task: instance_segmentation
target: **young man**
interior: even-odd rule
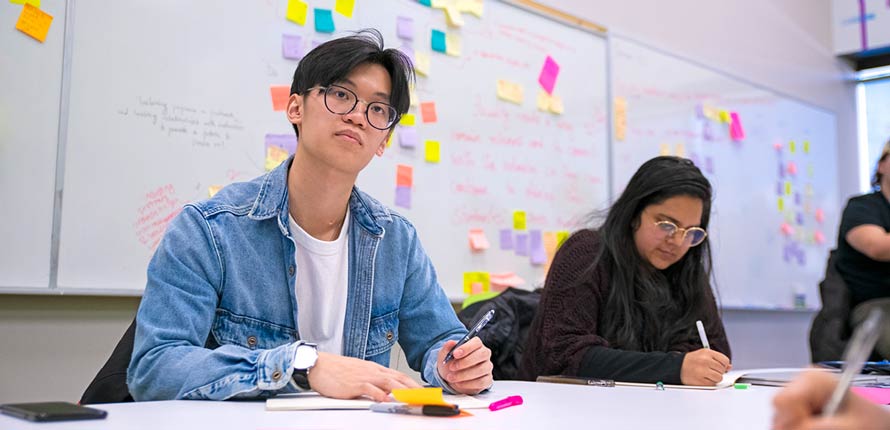
[[[444,364],[444,357],[467,331],[455,316],[411,223],[354,187],[356,177],[375,155],[381,156],[394,126],[409,107],[409,81],[414,78],[409,60],[396,49],[383,49],[383,39],[377,31],[367,31],[324,43],[303,58],[294,75],[287,113],[300,141],[295,155],[265,176],[226,187],[210,200],[190,204],[172,221],[149,266],[146,290],[138,313],[135,345],[128,373],[128,386],[135,400],[166,399],[220,399],[262,397],[308,389],[336,398],[368,397],[382,401],[392,389],[418,386],[410,378],[387,367],[392,346],[399,341],[411,367],[421,372],[425,381],[453,392],[476,394],[492,384],[490,352],[477,337],[454,351],[454,360]]]

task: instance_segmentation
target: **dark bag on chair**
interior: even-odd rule
[[[820,285],[820,294],[823,308],[815,315],[810,331],[810,345],[812,362],[842,360],[845,347],[851,335],[851,328],[849,322],[851,310],[851,300],[850,293],[844,281],[836,269],[836,251],[832,250],[829,255],[825,276]]]
[[[127,371],[134,347],[134,342],[136,326],[135,318],[114,349],[110,357],[87,388],[80,401],[81,404],[91,404],[132,402],[133,398],[129,393],[126,381]]]

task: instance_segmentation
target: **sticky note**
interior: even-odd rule
[[[513,241],[513,233],[512,229],[501,229],[499,232],[499,242],[501,250],[511,250],[514,248]]]
[[[442,393],[442,388],[413,388],[411,389],[393,389],[391,393],[395,400],[412,405],[437,405],[450,406],[450,404],[445,402]]]
[[[413,19],[409,17],[403,16],[397,16],[397,36],[402,39],[407,40],[413,40],[414,36],[414,32]]]
[[[780,227],[780,230],[783,235],[787,237],[793,235],[794,231],[794,229],[791,225],[787,223],[783,223]]]
[[[557,249],[562,246],[563,243],[569,238],[570,234],[568,231],[558,231],[557,234]]]
[[[674,154],[679,157],[684,157],[686,156],[685,145],[682,143],[677,143],[675,146]]]
[[[465,12],[473,15],[480,19],[483,16],[484,10],[484,5],[483,0],[457,0],[457,9],[461,12]]]
[[[557,248],[557,232],[543,232],[543,246],[547,256],[548,260],[554,255]]]
[[[797,224],[799,225],[803,225],[804,223],[804,217],[802,213],[800,212],[799,211],[796,215],[795,219]]]
[[[427,140],[425,143],[425,161],[432,163],[440,163],[440,142],[431,140]]]
[[[505,287],[515,287],[524,284],[525,280],[519,276],[512,272],[504,272],[502,273],[490,273],[490,280],[492,287],[498,286]]]
[[[545,60],[538,78],[538,81],[541,86],[548,94],[552,94],[560,69],[560,67],[552,57],[548,55]]]
[[[731,139],[735,141],[739,141],[744,140],[745,136],[740,117],[737,112],[730,112],[730,135]]]
[[[419,3],[426,6],[431,7],[431,0],[418,0],[418,4]]]
[[[536,103],[538,110],[557,114],[561,114],[564,112],[564,108],[561,97],[555,95],[551,95],[542,89],[540,89],[538,94]]]
[[[626,136],[626,114],[627,102],[625,98],[621,97],[615,97],[613,101],[614,117],[614,125],[615,137],[617,141],[623,141]]]
[[[791,153],[795,153],[796,151],[796,145],[794,141],[790,141],[789,144],[789,150]]]
[[[490,246],[489,242],[485,234],[483,229],[469,229],[469,238],[470,248],[474,251],[481,251],[489,248]]]
[[[530,262],[534,265],[540,265],[546,263],[546,253],[543,245],[542,234],[541,230],[529,230],[529,244]]]
[[[39,8],[41,5],[41,1],[39,0],[9,0],[10,3],[15,4],[23,5],[25,4],[29,4],[35,7]]]
[[[399,186],[409,187],[409,188],[413,186],[413,167],[408,165],[398,164],[396,167],[396,185]]]
[[[418,105],[418,100],[417,93],[414,87],[412,86],[409,87],[409,92],[410,106],[414,107]]]
[[[807,154],[810,152],[810,142],[807,140],[803,142],[803,151],[806,155]]]
[[[784,210],[784,199],[781,197],[779,197],[778,200],[778,208],[779,212],[783,212]]]
[[[514,230],[525,230],[527,226],[526,223],[527,215],[525,211],[513,211],[513,226]]]
[[[461,39],[458,35],[449,33],[446,37],[446,54],[450,56],[457,57],[461,56],[461,52],[462,46]]]
[[[264,139],[265,147],[276,146],[286,151],[289,155],[295,153],[297,145],[297,138],[295,134],[266,134]]]
[[[528,256],[528,234],[520,233],[515,235],[515,254],[519,256]]]
[[[408,127],[414,126],[416,122],[415,115],[410,113],[407,113],[402,116],[400,120],[399,125],[403,126]]]
[[[718,116],[719,114],[719,120],[724,123],[728,123],[732,120],[731,119],[729,111],[724,110],[720,110]]]
[[[335,27],[331,10],[327,9],[316,8],[314,9],[315,23],[315,28],[316,32],[323,33],[332,33],[335,31]]]
[[[430,75],[431,67],[431,58],[429,54],[425,52],[415,52],[415,59],[414,68],[416,73],[421,76],[427,77]]]
[[[299,25],[304,26],[306,22],[307,15],[308,9],[308,5],[306,2],[299,0],[289,0],[288,3],[286,13],[286,18],[291,21]]]
[[[662,156],[667,156],[671,155],[671,152],[670,145],[666,143],[662,143],[661,145],[660,143],[659,155]]]
[[[431,32],[431,50],[438,52],[445,53],[447,49],[446,43],[446,35],[443,31],[433,29]]]
[[[463,275],[464,292],[467,294],[475,294],[490,291],[491,285],[490,274],[487,272],[465,272]]]
[[[564,111],[564,106],[561,97],[556,95],[550,97],[549,111],[554,114],[561,115]]]
[[[53,17],[45,12],[29,3],[26,3],[22,9],[15,27],[16,29],[41,42],[45,42]]]
[[[423,123],[433,123],[437,122],[437,118],[436,107],[435,102],[423,102],[420,106],[421,114]]]
[[[523,101],[523,89],[521,85],[517,83],[501,79],[497,80],[497,96],[499,99],[521,105]]]
[[[282,34],[282,56],[287,59],[296,60],[300,60],[305,54],[302,42],[302,37],[298,35]]]
[[[264,166],[266,171],[270,171],[274,169],[279,166],[282,162],[286,161],[289,156],[288,152],[284,149],[277,146],[268,146],[266,149],[266,157]]]
[[[212,185],[208,187],[208,196],[212,198],[215,194],[217,194],[222,187],[221,185]]]
[[[787,195],[791,195],[792,193],[792,184],[790,181],[786,181],[785,184],[785,194]]]
[[[419,142],[418,134],[416,128],[412,127],[400,127],[398,133],[399,143],[400,147],[407,148],[413,148],[417,146]]]
[[[395,194],[395,205],[402,208],[411,209],[411,188],[404,186],[397,186]]]
[[[410,60],[412,65],[415,64],[415,57],[413,48],[408,45],[403,45],[398,48],[398,49],[407,56]]]
[[[451,27],[461,27],[464,25],[464,21],[461,15],[460,11],[455,4],[450,4],[443,8],[444,10],[447,24]]]
[[[712,157],[708,156],[706,157],[705,158],[705,169],[704,169],[706,173],[712,174],[715,172],[714,165]]]
[[[385,147],[388,148],[392,146],[393,139],[394,139],[396,134],[397,134],[395,130],[393,129],[388,135],[388,136]]]
[[[540,90],[538,94],[536,101],[536,105],[539,111],[548,112],[550,104],[550,97],[544,90]]]
[[[787,165],[787,173],[790,175],[794,176],[797,174],[798,170],[796,163],[792,161],[789,161]]]
[[[823,223],[825,218],[825,215],[823,209],[819,208],[815,211],[814,217],[818,223]]]
[[[274,85],[270,87],[270,91],[273,108],[273,111],[282,111],[286,110],[286,109],[290,95],[290,86],[278,85]]]
[[[355,5],[355,0],[336,0],[334,10],[338,13],[348,18],[352,18]]]
[[[702,126],[702,136],[705,141],[713,141],[715,137],[714,138],[713,128],[710,122],[704,122]]]

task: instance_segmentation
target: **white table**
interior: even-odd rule
[[[493,412],[486,409],[472,410],[473,417],[443,418],[377,413],[363,410],[343,411],[265,411],[263,401],[167,401],[95,405],[109,412],[105,420],[39,424],[0,415],[0,429],[60,429],[120,430],[213,429],[300,430],[369,429],[477,429],[484,430],[541,429],[545,430],[586,429],[760,429],[769,428],[772,414],[771,399],[779,389],[759,386],[741,390],[731,388],[713,391],[666,389],[662,391],[647,388],[621,387],[608,388],[498,380],[491,391],[480,397],[493,401],[511,395],[522,395],[525,404]]]

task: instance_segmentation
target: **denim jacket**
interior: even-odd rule
[[[148,267],[147,284],[137,316],[135,344],[127,376],[128,388],[136,400],[178,399],[217,399],[267,397],[280,393],[299,391],[291,381],[291,363],[299,337],[295,288],[295,245],[289,230],[287,176],[292,159],[251,182],[228,185],[211,199],[187,205],[171,222]],[[411,368],[421,373],[424,380],[435,386],[445,386],[436,369],[436,356],[444,341],[461,338],[466,332],[437,281],[436,273],[411,223],[354,187],[350,200],[348,293],[342,354],[388,366],[391,347],[399,341]]]

